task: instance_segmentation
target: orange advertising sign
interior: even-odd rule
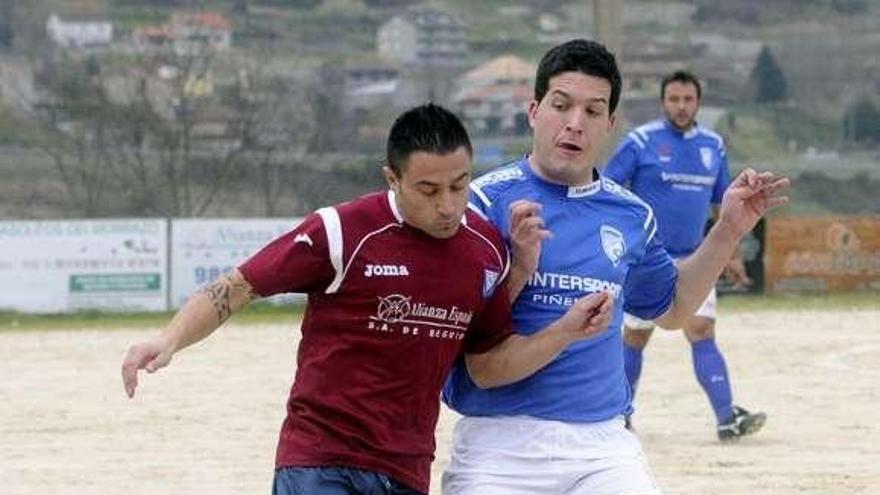
[[[764,264],[765,272],[765,290],[770,293],[792,291],[830,292],[835,291],[880,291],[880,216],[825,216],[821,217],[790,217],[772,218],[767,221]]]

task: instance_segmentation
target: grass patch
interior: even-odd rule
[[[68,314],[31,314],[15,312],[0,312],[0,332],[11,331],[46,330],[79,330],[112,329],[142,327],[160,329],[171,320],[175,312],[157,312],[117,313],[91,310]],[[305,305],[297,303],[288,305],[256,304],[245,309],[233,316],[230,321],[234,324],[266,324],[289,323],[301,319]]]
[[[840,144],[841,133],[838,121],[811,114],[799,108],[747,105],[730,109],[730,113],[717,124],[716,130],[728,136],[728,145],[731,156],[734,160],[744,160],[748,161],[761,160],[777,161],[788,158],[788,161],[797,161],[806,147],[813,146],[820,150],[836,149]],[[789,149],[790,143],[795,148]]]
[[[12,312],[0,312],[0,332],[40,330],[107,330],[137,327],[160,329],[172,318],[174,312],[134,313],[111,313],[96,311],[85,311],[71,314],[38,315]],[[880,309],[877,293],[843,293],[824,295],[791,294],[781,295],[725,295],[720,297],[719,305],[723,313],[766,311],[838,310],[866,311]],[[300,320],[304,309],[304,304],[273,305],[269,304],[256,304],[233,316],[231,323],[242,325],[263,324],[285,324]]]

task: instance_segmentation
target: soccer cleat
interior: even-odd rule
[[[738,440],[741,437],[755,433],[761,429],[766,421],[766,414],[762,412],[751,413],[744,409],[734,405],[733,410],[734,414],[731,420],[718,426],[718,436],[720,441],[725,442]]]

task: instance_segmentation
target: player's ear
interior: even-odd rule
[[[390,189],[396,193],[399,193],[400,183],[399,179],[390,167],[386,166],[383,166],[383,173]]]
[[[528,112],[528,119],[530,127],[534,130],[534,125],[536,118],[536,113],[540,104],[540,102],[536,100],[532,100],[529,105]]]

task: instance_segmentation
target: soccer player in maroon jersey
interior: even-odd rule
[[[570,343],[606,330],[612,311],[612,298],[601,292],[579,299],[564,316],[540,332],[527,337],[512,333],[506,280],[511,267],[504,242],[492,225],[467,208],[473,148],[459,119],[441,107],[429,103],[406,112],[397,119],[388,136],[386,176],[390,189],[312,213],[295,229],[273,241],[246,262],[192,296],[160,334],[129,349],[121,368],[127,395],[134,395],[140,368],[152,373],[168,364],[175,352],[207,337],[232,314],[257,298],[287,292],[307,292],[308,302],[302,322],[296,372],[277,449],[273,494],[428,493],[441,386],[456,359],[464,359],[475,382],[482,387],[499,386],[523,379],[555,358]],[[539,226],[522,223],[525,238],[540,243]],[[513,272],[520,274],[536,260],[514,260]]]

